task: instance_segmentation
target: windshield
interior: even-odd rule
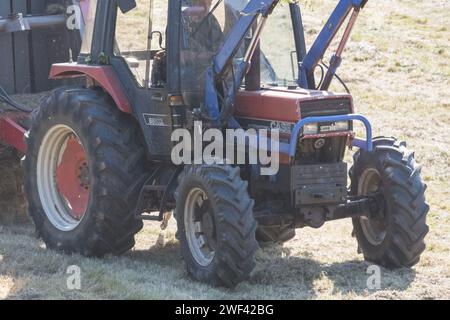
[[[286,3],[279,3],[267,20],[265,27],[260,38],[261,54],[261,83],[267,85],[277,85],[281,86],[296,85],[297,74],[293,74],[293,72],[297,73],[297,59],[294,34],[293,29],[289,5]]]
[[[93,35],[96,15],[97,5],[97,0],[88,2],[84,1],[80,3],[80,7],[82,11],[83,18],[86,28],[82,29],[81,31],[83,35],[82,47],[80,52],[83,54],[90,54],[91,50]]]

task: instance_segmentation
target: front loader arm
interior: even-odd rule
[[[241,16],[228,35],[223,45],[214,58],[212,66],[206,70],[205,103],[202,112],[203,117],[210,122],[211,126],[218,127],[228,124],[232,126],[236,122],[229,123],[234,109],[234,102],[236,94],[249,68],[251,59],[258,41],[266,19],[273,9],[279,2],[279,0],[251,0],[241,12]],[[320,61],[350,12],[354,9],[356,13],[365,5],[368,0],[340,0],[323,29],[308,52],[300,63],[300,71],[298,85],[303,88],[315,89],[313,73],[315,68]],[[218,96],[217,84],[232,60],[245,36],[260,16],[262,17],[257,24],[255,34],[244,58],[234,74],[234,86],[228,89],[220,107]],[[320,87],[323,90],[327,90],[332,77],[340,63],[340,53],[333,57],[329,72],[325,76],[324,86]],[[357,14],[351,19],[338,50],[342,51],[344,47],[357,16]]]
[[[355,18],[350,20],[349,26],[344,34],[343,40],[339,49],[343,50],[344,47],[359,10],[364,7],[368,0],[340,0],[324,27],[319,34],[309,51],[304,57],[302,62],[300,62],[300,72],[298,81],[298,85],[303,88],[312,89],[316,89],[313,74],[315,68],[323,57],[330,44],[343,24],[346,18],[353,8],[357,14],[352,16]],[[334,66],[331,66],[330,71],[327,75],[330,78],[335,72],[340,63],[340,59],[336,59]],[[331,81],[329,79],[325,82]],[[324,87],[323,89],[329,89]]]
[[[274,7],[278,4],[279,0],[251,0],[241,12],[241,16],[236,24],[232,28],[219,51],[214,57],[212,66],[208,68],[206,74],[205,97],[205,106],[201,113],[210,121],[212,126],[218,127],[227,123],[232,113],[234,104],[234,99],[237,91],[246,74],[250,65],[250,60],[253,54],[254,48],[250,45],[244,59],[239,66],[237,71],[234,75],[234,87],[229,89],[224,98],[221,108],[219,107],[218,94],[216,84],[227,68],[235,55],[243,39],[260,16],[262,17],[258,30],[254,36],[252,41],[255,45],[258,42],[260,33],[262,29],[265,19],[272,11]]]

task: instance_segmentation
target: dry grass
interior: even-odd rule
[[[417,299],[450,298],[450,88],[450,36],[449,21],[450,3],[445,0],[379,0],[369,2],[358,23],[340,72],[351,88],[358,111],[371,117],[376,134],[393,135],[408,141],[410,147],[416,150],[416,156],[423,166],[423,174],[429,188],[427,194],[431,207],[429,218],[430,232],[427,238],[427,248],[416,268],[391,271],[382,269],[381,290],[368,290],[366,285],[368,265],[356,251],[356,240],[351,237],[351,223],[347,221],[329,223],[319,230],[305,229],[299,230],[295,239],[282,247],[270,247],[259,251],[257,267],[250,280],[231,290],[212,288],[189,279],[179,252],[179,245],[174,236],[175,229],[173,221],[165,233],[161,234],[156,224],[147,224],[137,237],[136,247],[124,256],[101,259],[90,259],[78,256],[68,256],[46,250],[42,242],[36,239],[31,228],[0,228],[0,298],[38,299],[81,298],[120,299],[124,298],[151,299],[159,298],[214,299],[270,298],[279,299]],[[308,38],[315,37],[334,1],[308,1],[304,11]],[[66,267],[73,264],[79,265],[82,270],[82,290],[71,291],[66,288]]]

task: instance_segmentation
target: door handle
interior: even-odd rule
[[[165,101],[165,99],[162,94],[153,94],[151,97],[151,99],[152,101],[163,102]]]

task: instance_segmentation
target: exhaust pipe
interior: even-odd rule
[[[14,32],[34,30],[54,28],[62,27],[66,25],[67,16],[62,14],[58,15],[25,15],[25,16],[21,13],[17,13],[11,15],[6,18],[0,18],[0,33],[10,33]]]

